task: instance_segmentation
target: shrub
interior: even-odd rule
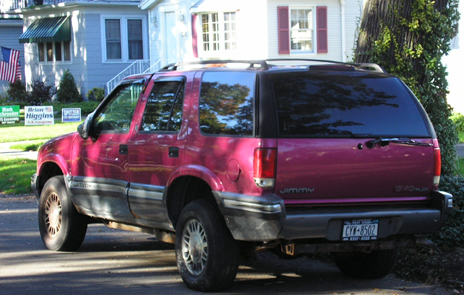
[[[28,93],[24,84],[21,80],[17,79],[15,83],[9,83],[9,89],[8,87],[7,93],[6,102],[21,102],[26,103],[28,99]]]
[[[440,189],[453,195],[453,201],[454,209],[449,218],[445,226],[437,233],[429,236],[437,245],[453,247],[462,246],[464,243],[464,177],[460,176],[451,176],[441,175]]]
[[[451,117],[451,119],[455,125],[458,132],[464,132],[464,115],[460,113],[454,113]]]
[[[100,102],[104,99],[105,95],[105,90],[102,88],[94,87],[94,88],[88,91],[87,96],[88,100],[91,101],[96,101]]]
[[[52,98],[56,91],[55,87],[52,85],[45,85],[45,82],[39,80],[35,80],[31,85],[30,83],[31,90],[28,96],[27,102],[32,105],[42,105],[43,103],[51,101]]]
[[[67,69],[60,81],[57,93],[57,100],[62,103],[78,102],[82,101],[82,97],[80,94],[76,84],[74,78],[71,73]]]

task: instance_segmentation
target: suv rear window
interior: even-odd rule
[[[399,79],[388,75],[357,72],[350,73],[346,72],[321,71],[299,72],[289,72],[271,73],[271,78],[277,102],[279,125],[279,132],[281,137],[321,137],[382,136],[428,137],[429,133],[419,109],[420,105],[416,99]]]

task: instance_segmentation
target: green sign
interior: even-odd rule
[[[0,123],[3,124],[12,124],[20,121],[20,106],[0,106]]]

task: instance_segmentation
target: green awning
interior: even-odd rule
[[[38,19],[34,21],[20,37],[19,40],[20,43],[41,43],[52,42],[71,41],[71,26],[70,21],[68,16],[64,17],[59,17]]]

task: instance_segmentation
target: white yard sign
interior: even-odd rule
[[[54,123],[54,119],[53,106],[26,106],[24,110],[25,112],[25,125],[53,125]]]

